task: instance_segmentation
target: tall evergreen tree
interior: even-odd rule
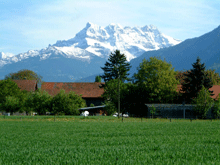
[[[114,51],[116,52],[110,54],[108,61],[105,63],[105,67],[102,67],[100,68],[104,71],[104,75],[99,76],[104,79],[105,82],[107,82],[113,79],[117,79],[120,78],[120,80],[125,81],[123,80],[128,80],[128,71],[129,71],[131,66],[130,65],[127,61],[126,63],[126,58],[124,54],[121,54],[119,50]]]
[[[201,64],[200,60],[201,61],[199,57],[197,57],[196,63],[192,64],[193,68],[185,74],[184,73],[185,78],[183,83],[182,86],[182,90],[184,94],[185,100],[187,103],[191,103],[194,98],[198,96],[199,93],[203,85],[206,89],[210,89],[213,85],[211,77],[209,78],[207,73],[205,69],[205,63]],[[212,97],[212,95],[213,91],[209,91]]]
[[[112,82],[111,80],[117,79],[118,81],[118,116],[119,118],[120,110],[120,81],[124,82],[125,80],[129,80],[128,75],[129,75],[128,72],[129,71],[131,66],[130,65],[127,61],[125,55],[120,53],[119,49],[118,51],[117,49],[115,52],[110,55],[108,60],[105,64],[105,67],[101,67],[102,70],[103,68],[104,74],[99,77],[103,78],[106,84],[104,85],[105,87],[105,92],[108,92],[108,85]]]

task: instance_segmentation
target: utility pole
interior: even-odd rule
[[[118,70],[118,118],[120,118],[120,74],[119,74],[119,70]],[[118,68],[119,69],[119,68]]]

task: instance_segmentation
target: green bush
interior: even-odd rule
[[[116,111],[117,113],[117,110],[114,103],[113,103],[109,101],[105,101],[105,105],[104,109],[107,113],[108,116],[110,116],[114,114]]]
[[[1,109],[5,110],[4,111],[12,113],[15,112],[19,111],[21,109],[21,105],[19,99],[17,97],[11,96],[6,96],[5,100],[1,105]]]
[[[154,105],[152,105],[150,112],[152,115],[152,119],[153,117],[153,116],[156,112],[156,107],[155,109]]]
[[[79,109],[86,106],[86,104],[84,100],[79,96],[73,92],[71,92],[67,94],[64,90],[60,90],[60,92],[53,98],[51,103],[52,105],[52,110],[54,114],[63,113],[66,115],[79,115]]]
[[[213,109],[212,107],[212,112],[214,116],[215,120],[216,119],[220,116],[220,100],[219,99],[215,101],[214,104]],[[220,94],[219,95],[220,97]]]
[[[208,90],[203,86],[202,87],[202,88],[200,92],[199,93],[198,97],[197,97],[193,99],[193,103],[196,105],[194,109],[195,115],[202,119],[206,118],[206,115],[207,113],[211,108],[213,104],[213,100],[210,96],[210,94]]]
[[[24,107],[25,107],[26,110],[37,112],[38,115],[43,115],[47,113],[45,112],[51,112],[52,108],[51,110],[51,103],[52,97],[45,91],[38,90],[32,93],[27,94],[27,96]]]

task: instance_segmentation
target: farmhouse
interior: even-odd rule
[[[41,89],[46,91],[52,96],[56,96],[54,95],[58,94],[61,89],[65,90],[67,93],[71,91],[72,91],[79,95],[86,101],[86,105],[89,107],[91,103],[98,107],[100,105],[105,102],[104,101],[103,97],[100,96],[104,93],[104,89],[100,86],[105,83],[101,83],[97,82],[91,83],[71,83],[53,82],[45,82],[41,85]]]
[[[68,92],[72,91],[81,96],[86,102],[87,107],[85,108],[81,108],[80,111],[86,111],[86,110],[90,112],[90,114],[97,115],[101,115],[105,113],[103,109],[104,107],[105,106],[101,106],[103,102],[104,104],[104,99],[101,95],[104,93],[104,89],[100,87],[105,83],[101,83],[97,82],[91,83],[75,83],[49,82],[45,82],[41,85],[41,89],[47,91],[50,95],[54,96],[59,93],[59,91],[62,89],[66,91],[64,92]],[[95,107],[90,107],[91,104],[95,105],[93,106]]]

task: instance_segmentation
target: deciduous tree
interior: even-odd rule
[[[53,113],[56,114],[74,115],[78,115],[79,113],[79,109],[86,106],[86,104],[84,100],[79,96],[73,92],[67,93],[65,93],[65,90],[60,90],[60,91],[57,95],[53,97],[52,102],[51,101],[52,105]]]
[[[207,117],[206,116],[207,112],[211,109],[212,106],[214,101],[213,100],[210,96],[210,93],[203,85],[202,88],[199,92],[198,96],[195,98],[194,98],[192,102],[197,106],[194,108],[196,116],[198,116],[198,117],[203,119]]]
[[[39,75],[33,71],[26,69],[22,69],[24,70],[21,70],[15,73],[11,73],[5,76],[5,79],[9,79],[8,78],[16,80],[25,80],[23,79],[30,80],[37,80],[38,83],[42,83],[42,76]]]
[[[51,103],[52,97],[45,91],[38,90],[34,92],[30,95],[28,95],[28,99],[27,97],[25,107],[28,108],[32,109],[33,111],[38,113],[38,115],[44,115],[47,113],[45,112],[50,112],[51,110]]]
[[[100,76],[96,76],[95,78],[95,82],[101,82],[101,77]]]
[[[19,95],[20,95],[21,92],[19,88],[15,82],[10,79],[6,79],[8,80],[1,80],[0,83],[0,103],[4,102],[5,101],[7,96],[11,96],[16,97]]]
[[[153,103],[163,103],[172,102],[177,93],[177,86],[178,82],[175,77],[176,73],[172,67],[172,65],[168,63],[164,60],[164,61],[155,57],[150,57],[150,59],[148,60],[144,59],[137,69],[138,69],[138,73],[133,76],[135,84],[136,84],[147,91],[147,92],[144,97],[146,98],[146,102]]]
[[[16,96],[12,96],[8,95],[10,96],[6,96],[5,100],[1,105],[1,109],[7,112],[13,113],[19,111],[20,111],[21,107],[21,103],[19,99],[20,98],[14,97]]]

